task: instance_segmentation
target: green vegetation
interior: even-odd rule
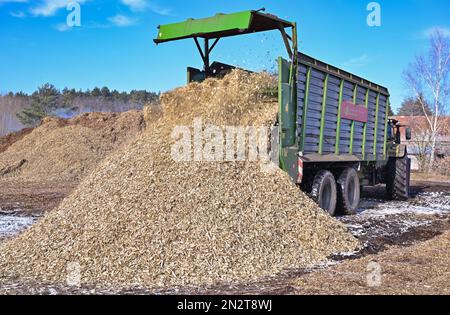
[[[425,116],[425,114],[430,115],[432,114],[431,110],[428,104],[424,98],[422,94],[418,98],[410,97],[404,100],[399,110],[398,115],[399,116]],[[421,107],[423,103],[424,107]]]
[[[38,124],[43,118],[49,115],[54,111],[60,106],[61,106],[58,101],[59,93],[57,89],[52,85],[47,83],[37,89],[39,90],[31,95],[31,104],[22,111],[17,114],[18,119],[23,125],[28,126],[34,126]]]
[[[45,116],[57,116],[67,118],[87,112],[99,111],[108,112],[121,112],[133,109],[142,109],[145,104],[156,103],[159,98],[159,94],[141,90],[134,90],[128,93],[115,90],[111,90],[107,87],[100,88],[96,87],[92,90],[85,91],[66,88],[60,91],[51,84],[47,83],[40,87],[35,92],[30,95],[25,94],[21,92],[15,94],[11,92],[0,98],[5,98],[18,100],[26,105],[19,107],[23,109],[16,114],[18,120],[26,127],[32,127],[38,125]]]

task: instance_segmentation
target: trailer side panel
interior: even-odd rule
[[[387,110],[389,99],[389,91],[383,87],[300,53],[298,68],[297,115],[297,126],[300,150],[304,156],[310,156],[309,162],[313,162],[327,155],[330,161],[333,155],[339,156],[339,160],[348,155],[349,160],[374,161],[386,158],[385,149],[385,141]]]

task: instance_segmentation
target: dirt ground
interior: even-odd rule
[[[433,182],[437,183],[446,182],[450,183],[450,176],[440,175],[432,174],[432,175],[424,173],[412,173],[411,176],[411,180],[415,181],[416,182]]]
[[[22,280],[0,280],[0,294],[450,294],[450,183],[445,181],[437,182],[413,182],[411,201],[407,202],[385,201],[384,196],[384,187],[367,188],[364,192],[358,215],[339,218],[364,245],[363,249],[356,253],[343,253],[332,257],[324,264],[301,270],[287,270],[282,274],[254,283],[197,288],[111,288],[73,287],[62,285],[48,285]],[[54,208],[74,187],[74,183],[63,182],[55,183],[16,183],[12,181],[2,181],[0,187],[0,242],[19,233],[33,224],[46,212]]]
[[[346,261],[329,269],[320,270],[298,278],[292,281],[292,294],[387,294],[391,295],[406,294],[415,294],[419,295],[430,294],[441,294],[446,295],[450,294],[450,232],[445,232],[431,240],[408,247],[394,246],[384,252],[355,260]],[[450,223],[448,219],[444,225],[446,230],[450,229]],[[374,273],[378,268],[379,272],[378,280],[374,278]]]
[[[18,182],[14,180],[7,180],[0,180],[0,214],[14,214],[22,216],[27,215],[40,215],[56,207],[75,187],[77,183],[64,181],[58,182]]]

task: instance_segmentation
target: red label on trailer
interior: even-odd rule
[[[341,118],[347,119],[359,122],[367,123],[368,121],[368,110],[365,106],[353,104],[353,103],[348,101],[344,101],[342,104],[341,111]]]

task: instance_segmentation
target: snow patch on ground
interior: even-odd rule
[[[405,202],[397,201],[389,201],[372,198],[366,198],[362,200],[357,216],[346,216],[338,218],[341,222],[345,224],[353,236],[361,240],[364,245],[369,247],[374,240],[387,238],[390,239],[396,239],[416,229],[430,226],[440,217],[448,217],[450,214],[450,194],[447,192],[429,192],[419,194],[416,197]]]
[[[429,215],[446,214],[450,214],[450,195],[440,192],[435,192],[431,193],[424,193],[409,202],[394,201],[390,202],[374,199],[366,199],[362,201],[358,213],[363,216],[377,217],[389,215],[408,214]]]
[[[11,216],[7,215],[5,216],[0,216],[0,238],[11,237],[19,234],[34,224],[38,219],[34,217],[25,217]]]

